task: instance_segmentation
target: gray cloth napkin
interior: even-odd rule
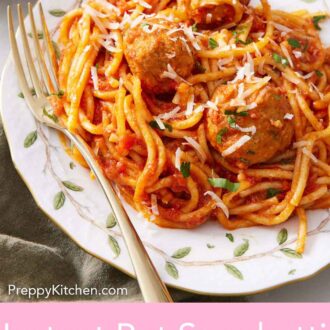
[[[76,284],[79,288],[126,288],[128,295],[102,296],[97,295],[89,296],[83,295],[68,296],[55,294],[47,300],[91,300],[137,302],[142,300],[137,282],[111,266],[84,252],[45,216],[35,203],[29,191],[13,166],[6,138],[0,122],[0,261],[0,301],[19,301],[36,300],[36,296],[30,299],[24,295],[9,294],[9,285],[14,285],[21,288],[50,288],[54,285],[61,285],[73,288]],[[206,297],[195,295],[177,290],[170,290],[175,301],[242,301],[244,298],[232,298]],[[45,300],[45,296],[38,299]]]

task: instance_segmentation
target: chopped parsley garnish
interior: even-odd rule
[[[327,16],[325,15],[321,15],[317,16],[314,16],[312,19],[314,26],[317,30],[321,30],[321,27],[319,25],[320,21],[326,19]]]
[[[243,163],[247,165],[251,164],[250,163],[250,161],[242,157],[240,157],[239,160]]]
[[[267,198],[271,198],[274,197],[282,192],[281,190],[273,188],[269,188],[268,190],[267,188],[267,192],[266,194]]]
[[[293,47],[294,48],[301,48],[301,44],[299,40],[293,38],[289,38],[288,41],[289,45]]]
[[[318,77],[322,77],[323,75],[323,73],[321,71],[317,70],[315,72]]]
[[[306,52],[308,50],[309,44],[310,43],[306,42],[302,51],[302,52]]]
[[[44,115],[56,123],[58,122],[58,117],[54,114],[50,114],[44,107],[43,110],[43,115]]]
[[[182,162],[180,166],[180,170],[184,178],[188,178],[190,175],[190,162]]]
[[[273,53],[273,56],[272,56],[275,62],[286,66],[289,63],[287,59],[276,53]]]
[[[212,38],[209,38],[208,43],[209,47],[212,49],[214,49],[218,47],[218,44],[216,40]]]
[[[196,71],[198,71],[200,73],[205,73],[206,70],[199,61],[196,61],[195,63],[195,67]]]
[[[147,27],[149,27],[149,24],[147,23],[142,23],[141,26],[142,28]]]
[[[149,124],[152,128],[161,130],[165,130],[163,129],[161,129],[158,124],[155,120],[153,120],[149,122]],[[165,128],[170,132],[172,132],[173,129],[171,125],[167,123],[164,123]]]
[[[223,188],[231,192],[235,192],[239,189],[240,185],[239,183],[234,183],[227,179],[223,178],[209,178],[208,180],[212,187],[219,188]]]
[[[235,39],[236,43],[240,43],[244,45],[247,45],[252,43],[254,41],[250,38],[246,38],[248,39],[245,41],[238,38]]]
[[[244,117],[248,116],[248,112],[247,111],[243,111],[239,112],[230,110],[225,110],[225,115],[231,115]]]
[[[228,122],[230,127],[233,128],[237,127],[236,126],[236,121],[234,117],[230,116],[228,116],[227,119]]]
[[[282,96],[278,94],[274,94],[273,96],[275,100],[279,101],[280,99],[281,101]]]
[[[216,137],[216,140],[218,144],[222,143],[222,139],[223,135],[227,133],[228,131],[229,130],[225,127],[226,128],[222,128],[218,133]]]
[[[280,164],[284,165],[288,164],[292,164],[294,161],[294,159],[289,159],[291,158],[287,159],[282,159],[280,162]]]
[[[226,233],[226,235],[225,235],[227,239],[231,242],[234,242],[234,238],[232,234],[230,233]]]
[[[49,94],[51,95],[58,96],[56,97],[62,98],[64,95],[64,91],[62,90],[60,90],[56,93]]]
[[[39,39],[43,39],[43,32],[41,31],[37,31],[37,38]],[[31,31],[29,34],[28,32],[28,36],[31,38],[33,38],[33,35]]]
[[[247,27],[247,25],[245,24],[241,25],[239,25],[236,30],[232,31],[232,33],[235,37],[236,36],[245,32]]]
[[[197,24],[198,23],[194,23],[192,26],[192,30],[193,32],[197,32],[198,31]]]
[[[31,88],[30,91],[32,96],[35,96],[36,94],[36,92],[34,88]],[[18,95],[18,97],[23,98],[24,98],[24,95],[21,91]]]

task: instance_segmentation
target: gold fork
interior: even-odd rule
[[[20,5],[17,5],[17,9],[19,21],[19,28],[28,69],[36,95],[32,96],[26,75],[24,70],[15,35],[12,12],[10,6],[8,6],[7,14],[8,18],[8,26],[12,55],[16,69],[20,86],[26,102],[36,120],[63,133],[67,137],[74,143],[83,156],[100,183],[118,223],[131,258],[138,282],[145,302],[172,302],[171,297],[164,283],[160,278],[141,241],[126,213],[110,182],[105,177],[102,170],[93,155],[90,148],[80,136],[72,133],[51,119],[45,113],[53,110],[47,99],[47,95],[59,93],[60,92],[56,75],[57,62],[54,49],[46,23],[41,3],[39,3],[39,9],[48,60],[49,64],[47,65],[40,43],[31,4],[28,2],[28,9],[31,25],[34,48],[39,70],[42,74],[38,74],[31,52],[27,36],[22,9]]]

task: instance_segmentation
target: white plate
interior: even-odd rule
[[[125,204],[127,210],[162,278],[170,285],[184,290],[216,295],[239,295],[259,292],[311,276],[327,266],[330,262],[330,220],[328,211],[309,212],[309,229],[306,252],[302,258],[297,258],[293,251],[297,237],[297,222],[294,218],[283,225],[269,228],[258,227],[233,231],[234,243],[225,236],[227,232],[216,223],[210,222],[194,230],[177,230],[160,228],[140,218],[135,211]],[[77,165],[71,170],[70,165],[71,160],[64,151],[55,132],[36,124],[25,104],[23,99],[18,97],[19,89],[12,60],[8,60],[2,76],[1,97],[2,117],[14,164],[23,178],[41,209],[78,244],[85,250],[127,273],[133,275],[132,266],[118,227],[107,228],[107,218],[109,214],[109,207],[98,183],[90,179],[88,171]],[[304,8],[314,11],[326,9],[326,2],[321,0],[272,0],[273,7],[288,10]],[[51,15],[49,11],[54,9],[69,10],[78,2],[73,0],[42,1],[50,28],[55,29],[60,19]],[[64,205],[58,211],[54,207],[54,197],[62,191],[65,197]],[[240,257],[234,257],[234,250],[248,240],[250,248]],[[277,237],[282,228],[288,229],[288,240],[280,246],[277,241]],[[62,184],[66,179],[85,189],[78,192],[67,189]],[[28,148],[24,148],[24,142],[30,133],[36,131],[37,140]],[[179,248],[189,254],[179,259],[171,257]],[[324,40],[330,42],[329,26],[324,26],[322,33]]]

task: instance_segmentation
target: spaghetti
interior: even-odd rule
[[[323,46],[319,37],[319,23],[327,17],[323,14],[312,15],[306,11],[290,13],[271,9],[267,0],[261,0],[261,7],[253,8],[244,0],[148,0],[144,1],[126,0],[116,1],[88,0],[79,8],[66,15],[61,23],[59,41],[63,47],[58,67],[58,79],[61,91],[60,100],[54,103],[55,113],[69,129],[81,135],[90,146],[108,178],[116,183],[121,193],[134,208],[159,226],[175,228],[195,228],[210,219],[216,219],[224,228],[233,229],[258,225],[270,226],[286,222],[295,211],[300,220],[298,251],[303,252],[307,230],[306,209],[330,208],[330,196],[328,190],[330,183],[330,85],[330,53]],[[71,152],[84,165],[75,148]]]

